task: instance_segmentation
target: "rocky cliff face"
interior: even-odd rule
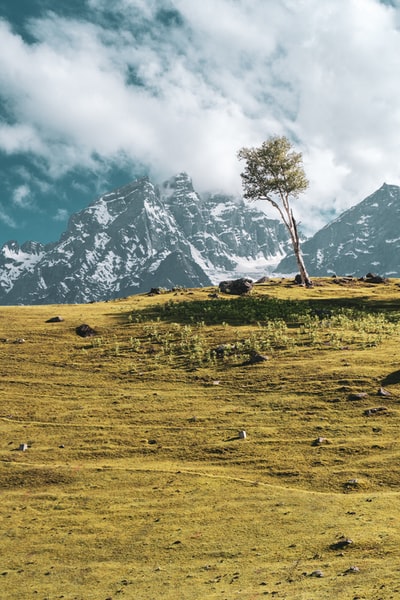
[[[155,286],[172,287],[176,286],[197,287],[215,283],[224,278],[244,275],[256,277],[268,273],[284,254],[288,239],[283,225],[277,221],[269,219],[261,212],[247,205],[241,200],[221,195],[206,195],[202,197],[196,193],[189,177],[183,172],[158,187],[145,177],[102,196],[85,209],[71,217],[66,231],[58,242],[47,246],[30,242],[20,247],[15,241],[5,244],[0,252],[0,303],[7,304],[78,303],[113,298],[146,291]]]
[[[345,212],[338,218],[319,231],[302,245],[303,254],[310,276],[325,276],[329,274],[363,276],[369,272],[375,272],[383,276],[394,277],[400,277],[400,190],[398,186],[384,184],[380,189],[355,206]],[[279,264],[276,269],[276,273],[289,273],[298,272],[293,255],[288,255]]]
[[[12,240],[3,245],[0,251],[0,298],[9,292],[13,287],[16,280],[26,272],[33,269],[36,264],[44,255],[46,251],[46,247],[40,243],[32,242],[27,242],[20,247],[16,241]]]

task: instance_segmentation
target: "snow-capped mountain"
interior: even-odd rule
[[[145,177],[102,196],[85,209],[71,216],[67,229],[58,242],[45,246],[30,241],[19,248],[17,242],[7,242],[0,251],[0,304],[17,304],[77,303],[114,298],[147,291],[153,287],[198,287],[215,283],[224,278],[246,275],[252,277],[268,274],[285,254],[288,242],[285,228],[279,221],[271,220],[262,212],[235,198],[221,195],[200,195],[196,192],[188,175],[183,172],[158,187]]]
[[[11,290],[15,282],[26,270],[33,269],[35,265],[45,255],[45,246],[36,242],[27,242],[20,247],[16,241],[12,240],[3,245],[0,251],[0,292],[7,293]]]
[[[342,215],[319,231],[311,238],[302,244],[303,255],[310,276],[325,276],[330,274],[363,276],[369,272],[374,272],[380,275],[390,277],[400,277],[400,187],[393,185],[384,184],[381,188],[358,204],[346,211]],[[285,257],[276,268],[276,273],[292,273],[297,272],[297,267],[292,254]]]

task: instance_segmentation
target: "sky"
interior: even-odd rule
[[[292,205],[304,231],[308,236],[386,183],[400,185],[400,0],[166,0],[0,0],[0,246],[8,240],[56,242],[67,226],[69,216],[89,205],[97,197],[144,174],[159,183],[184,170],[191,176],[195,189],[241,195],[241,164],[236,155],[241,147],[257,147],[272,135],[285,135],[302,155],[310,188]]]

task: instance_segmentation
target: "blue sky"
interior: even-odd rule
[[[241,146],[256,146],[273,134],[287,135],[302,153],[310,187],[294,210],[309,234],[374,191],[384,182],[400,185],[400,0],[384,0],[127,0],[0,0],[0,172],[0,245],[8,240],[56,241],[67,226],[68,216],[88,205],[95,197],[145,173],[160,182],[185,169],[191,176],[196,189],[241,193],[240,170],[236,155]]]

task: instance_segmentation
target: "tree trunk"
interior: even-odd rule
[[[290,232],[292,240],[293,248],[300,274],[302,285],[305,285],[307,287],[312,287],[312,282],[309,277],[307,270],[305,266],[301,250],[300,244],[299,233],[298,235],[297,225],[292,212],[291,211],[290,217],[291,225]]]

